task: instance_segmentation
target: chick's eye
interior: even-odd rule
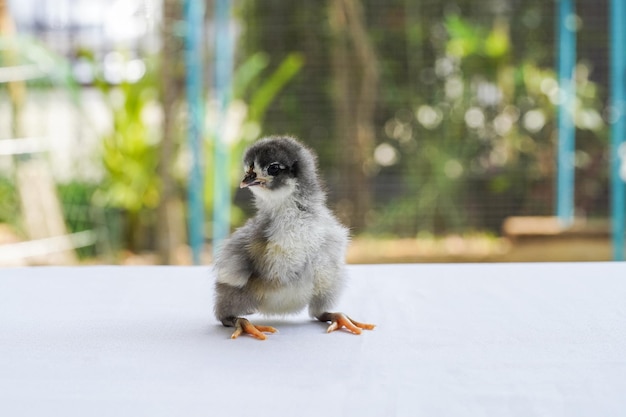
[[[271,163],[267,169],[267,173],[272,176],[273,176],[277,175],[280,171],[281,169],[281,165],[278,163]]]

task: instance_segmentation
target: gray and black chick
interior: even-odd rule
[[[244,155],[244,177],[239,187],[250,189],[258,212],[225,241],[215,261],[216,283],[215,316],[226,326],[235,328],[232,339],[244,333],[263,340],[266,332],[275,333],[274,327],[254,325],[241,316],[256,313],[268,315],[298,313],[307,307],[311,316],[323,322],[330,322],[328,332],[343,328],[360,335],[362,329],[373,329],[374,325],[356,322],[343,314],[329,311],[335,304],[344,286],[346,276],[344,259],[349,238],[347,229],[339,223],[326,205],[326,197],[319,180],[315,154],[292,137],[269,137],[260,140],[247,149]]]

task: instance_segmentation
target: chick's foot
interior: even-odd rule
[[[248,334],[260,340],[264,340],[268,337],[263,332],[272,333],[278,332],[276,331],[278,330],[270,326],[264,326],[254,325],[248,320],[244,318],[237,318],[235,321],[235,330],[231,336],[231,339],[235,339],[243,333]]]
[[[331,322],[330,326],[328,327],[327,332],[328,333],[344,328],[349,331],[355,334],[361,334],[361,329],[369,330],[373,330],[375,327],[375,325],[358,322],[350,318],[346,315],[342,313],[330,313],[326,312],[319,316],[318,320],[325,322]]]

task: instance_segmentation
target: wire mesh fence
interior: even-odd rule
[[[459,0],[451,2],[420,0],[299,2],[234,0],[230,34],[235,48],[231,101],[223,121],[215,120],[213,83],[215,20],[212,1],[205,1],[204,38],[204,191],[206,223],[201,226],[207,243],[211,243],[213,199],[215,126],[222,121],[228,125],[229,169],[222,178],[233,185],[240,171],[239,158],[244,147],[262,135],[287,134],[296,136],[316,151],[333,209],[355,235],[403,238],[482,232],[499,236],[504,221],[511,216],[551,216],[555,212],[557,117],[563,94],[555,68],[558,54],[555,3],[538,0]],[[171,167],[170,201],[175,201],[176,244],[183,245],[189,151],[184,140],[188,110],[184,102],[184,78],[182,1],[121,1],[108,10],[103,2],[45,0],[41,8],[33,8],[31,2],[9,2],[19,35],[29,35],[33,46],[23,59],[41,69],[53,65],[44,82],[27,81],[28,99],[23,115],[31,137],[47,137],[35,143],[46,150],[24,158],[40,160],[52,179],[67,235],[83,232],[79,257],[119,258],[119,250],[158,252],[161,238],[162,164]],[[575,74],[576,94],[573,118],[576,130],[574,207],[578,218],[608,218],[608,132],[613,114],[608,104],[608,4],[576,2],[576,12],[566,20],[577,37]],[[0,223],[7,224],[17,241],[28,239],[16,171],[23,158],[6,154],[0,157]],[[0,85],[0,139],[5,146],[15,137],[10,79]],[[248,195],[237,190],[232,196],[231,228],[241,224],[252,209]],[[166,103],[162,65],[171,66],[171,101]],[[165,163],[160,152],[165,135],[175,137],[171,154]],[[101,18],[76,12],[89,3],[102,12]],[[15,67],[4,52],[0,67]],[[169,129],[163,132],[163,118],[173,114]],[[166,47],[168,38],[177,42]]]

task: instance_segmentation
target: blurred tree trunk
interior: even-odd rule
[[[184,242],[184,224],[183,205],[177,190],[176,181],[172,171],[177,153],[177,105],[179,104],[182,91],[181,87],[182,69],[180,65],[183,61],[182,53],[183,49],[181,37],[176,34],[176,26],[182,15],[182,2],[178,0],[164,0],[163,9],[161,63],[161,93],[160,98],[163,111],[162,139],[161,140],[157,173],[161,184],[161,192],[157,215],[156,232],[158,257],[161,264],[171,264],[175,262],[176,249]]]
[[[329,4],[329,18],[332,35],[331,52],[333,83],[333,99],[335,110],[335,124],[336,138],[341,144],[339,161],[341,165],[343,184],[338,209],[338,214],[343,222],[354,230],[362,230],[366,224],[366,218],[371,205],[370,177],[368,171],[374,144],[374,115],[379,77],[377,58],[365,28],[363,7],[359,0],[331,0]]]

